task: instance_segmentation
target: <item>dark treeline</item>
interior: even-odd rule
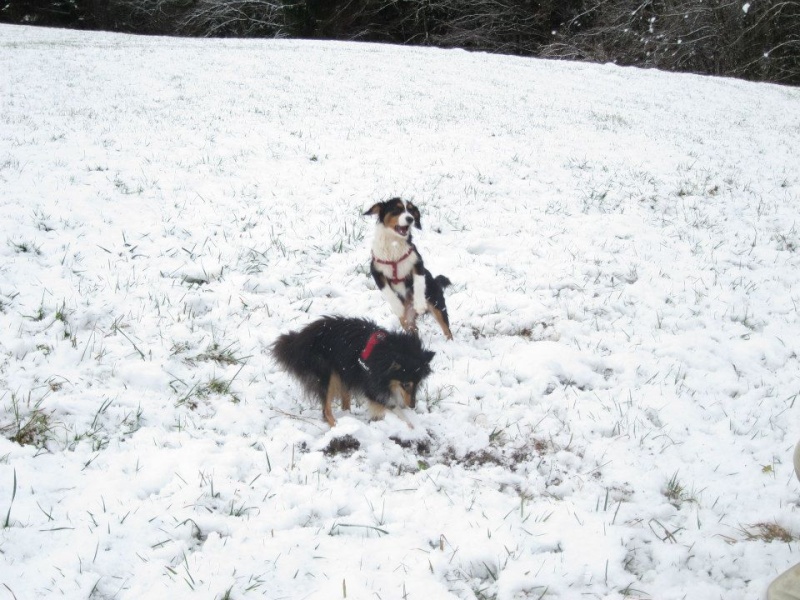
[[[453,47],[521,55],[585,60],[736,77],[798,85],[800,81],[800,0],[335,0],[0,0],[0,21],[150,34],[217,37],[283,37],[372,41]]]

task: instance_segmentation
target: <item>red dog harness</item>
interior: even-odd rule
[[[377,343],[385,339],[386,335],[385,331],[375,331],[369,337],[365,346],[360,355],[361,360],[368,360]]]
[[[410,248],[402,257],[395,261],[378,259],[373,252],[373,260],[377,263],[387,265],[391,265],[393,276],[387,280],[393,284],[403,283],[404,279],[398,278],[398,266],[413,253],[413,248]]]
[[[371,355],[376,345],[386,337],[386,332],[378,330],[372,333],[368,339],[360,355],[359,363],[366,371],[370,371],[365,362]]]

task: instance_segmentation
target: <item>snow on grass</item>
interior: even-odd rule
[[[800,90],[732,80],[440,50],[317,42],[164,39],[2,26],[0,34],[0,514],[0,592],[12,598],[464,598],[757,598],[774,576],[799,559],[800,503],[789,456],[799,436],[800,164]],[[409,429],[395,417],[369,424],[364,406],[341,414],[333,431],[268,355],[274,337],[324,314],[367,316],[390,328],[398,325],[367,275],[372,222],[360,214],[375,201],[395,195],[412,198],[423,208],[423,230],[415,236],[431,270],[454,281],[447,298],[456,340],[447,343],[432,320],[423,320],[423,340],[437,354]]]

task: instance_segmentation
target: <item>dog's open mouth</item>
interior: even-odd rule
[[[401,226],[397,225],[394,229],[399,235],[403,236],[407,236],[409,231],[409,227],[407,226]]]

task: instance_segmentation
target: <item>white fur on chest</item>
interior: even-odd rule
[[[374,258],[384,262],[375,262],[375,268],[390,280],[392,286],[396,288],[403,284],[396,284],[393,280],[401,280],[406,278],[413,270],[415,262],[413,254],[408,255],[409,247],[406,242],[379,225],[376,228],[372,250]]]
[[[407,287],[404,280],[412,274],[417,258],[413,252],[409,254],[410,247],[404,239],[399,238],[379,224],[376,228],[373,244],[373,266],[388,279],[389,285],[383,288],[383,293],[393,311],[403,322],[406,317],[405,312],[404,299],[408,297],[408,292],[412,292],[413,299],[412,304],[414,311],[418,314],[424,313],[427,309],[427,302],[425,294],[425,276],[414,274],[411,289]]]

